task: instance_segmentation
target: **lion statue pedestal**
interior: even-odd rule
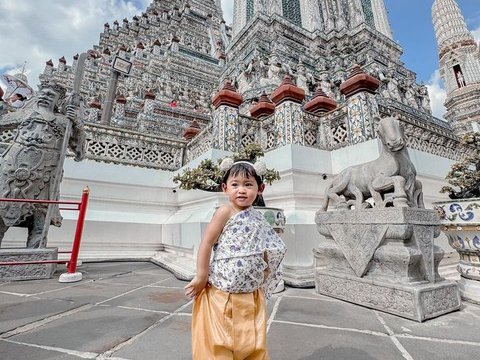
[[[315,264],[315,286],[318,293],[379,310],[421,322],[428,319],[460,309],[460,299],[457,283],[446,281],[438,275],[438,265],[443,256],[443,251],[434,244],[434,235],[438,235],[438,221],[434,210],[399,208],[334,211],[330,212],[318,211],[316,217],[317,227],[323,238],[314,252]]]
[[[382,144],[382,151],[379,158],[368,163],[348,168],[336,176],[326,190],[324,201],[316,216],[316,222],[319,233],[324,237],[314,251],[316,292],[411,319],[420,322],[456,310],[460,309],[460,298],[457,284],[443,280],[438,274],[438,265],[443,256],[442,250],[434,245],[434,237],[439,236],[439,222],[435,211],[424,209],[422,185],[416,178],[416,170],[409,157],[401,124],[397,119],[391,117],[378,120],[377,132]],[[326,211],[331,203],[335,206],[336,211]]]

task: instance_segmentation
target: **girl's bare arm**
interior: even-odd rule
[[[206,229],[197,254],[197,270],[196,275],[192,281],[187,285],[185,287],[186,291],[185,294],[190,297],[196,298],[205,287],[208,281],[209,269],[209,264],[213,245],[217,242],[218,238],[221,234],[226,223],[231,216],[231,207],[228,205],[224,205],[216,211],[211,221],[208,225]]]

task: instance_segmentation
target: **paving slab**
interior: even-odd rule
[[[68,288],[76,286],[81,285],[81,283],[73,283],[67,284],[58,282],[58,277],[60,273],[56,273],[53,279],[32,280],[24,281],[19,281],[9,282],[5,283],[0,286],[0,292],[7,292],[28,295],[33,295],[47,291],[53,291],[61,289]]]
[[[416,336],[430,338],[445,339],[461,341],[465,341],[480,342],[480,332],[471,330],[480,328],[480,307],[472,304],[464,303],[462,311],[452,313],[420,323],[381,312],[379,316],[384,320],[386,325],[396,334],[404,334],[408,336]]]
[[[61,299],[79,304],[94,304],[108,300],[139,288],[142,286],[131,284],[110,284],[97,281],[87,281],[73,287],[56,291],[52,291],[37,295],[37,297],[44,299]]]
[[[180,288],[182,289],[190,282],[177,279],[173,276],[171,276],[171,277],[161,282],[160,286],[167,287]]]
[[[127,340],[151,326],[165,316],[165,314],[118,308],[109,306],[98,306],[82,311],[54,321],[23,334],[13,336],[9,339],[16,341],[29,343],[39,345],[56,347],[87,352],[102,353]]]
[[[83,263],[81,270],[85,279],[76,284],[59,284],[58,277],[53,279],[0,284],[0,360],[57,359],[101,359],[106,350],[110,360],[176,360],[191,359],[191,337],[190,330],[192,302],[183,295],[186,282],[178,280],[165,270],[153,264],[124,262],[108,263]],[[480,306],[464,303],[460,311],[420,323],[345,302],[315,293],[314,289],[287,288],[284,292],[274,295],[267,305],[268,318],[273,321],[269,326],[268,345],[272,360],[332,359],[367,360],[477,359],[480,352]]]
[[[30,346],[8,342],[0,339],[0,352],[2,360],[78,360],[82,357],[72,355]]]
[[[163,359],[180,360],[191,360],[191,316],[179,315],[174,315],[153,329],[143,336],[139,337],[133,344],[126,346],[113,354],[113,356],[133,360],[156,360]]]
[[[128,293],[103,303],[107,305],[127,307],[150,310],[159,311],[173,312],[190,301],[184,294],[184,290],[175,288],[145,287]]]
[[[365,333],[315,327],[294,325],[274,322],[271,326],[268,336],[268,346],[271,358],[277,360],[384,360],[405,360],[401,353],[395,346],[391,339],[385,335],[373,335]]]
[[[346,328],[350,328],[367,329],[373,331],[386,333],[385,328],[376,316],[372,316],[372,310],[345,302],[329,298],[321,298],[315,299],[284,295],[281,300],[276,314],[275,319],[280,320],[293,322],[331,326]]]
[[[119,274],[114,274],[110,276],[97,279],[94,281],[101,283],[105,283],[135,285],[139,286],[142,285],[148,285],[169,280],[173,276],[167,272],[163,273],[154,273],[139,271],[130,271],[130,272]]]
[[[480,358],[480,344],[475,345],[463,343],[447,342],[435,341],[412,338],[406,338],[398,337],[399,341],[409,353],[413,359],[418,360],[471,360]],[[477,331],[477,339],[479,339],[479,335]]]
[[[114,274],[118,274],[127,273],[133,271],[137,271],[150,270],[155,269],[156,266],[154,264],[147,262],[86,262],[79,266],[78,270],[85,274],[86,276],[96,278],[101,277],[105,277]]]
[[[75,303],[64,301],[55,301],[43,299],[39,299],[34,297],[22,297],[0,293],[0,334],[14,329],[40,320],[73,309],[79,305]]]

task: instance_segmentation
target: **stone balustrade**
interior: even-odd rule
[[[185,150],[185,141],[168,139],[156,136],[129,130],[115,128],[110,126],[86,124],[87,138],[87,145],[86,158],[92,160],[127,165],[166,170],[176,170],[182,166],[183,154]]]
[[[185,164],[195,159],[206,152],[211,148],[212,140],[212,125],[210,124],[205,128],[186,145],[185,158]]]

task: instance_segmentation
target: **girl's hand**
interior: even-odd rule
[[[207,285],[208,277],[204,278],[201,278],[197,276],[195,276],[193,280],[183,288],[187,291],[185,291],[185,295],[191,298],[196,299],[201,292],[206,286]]]

